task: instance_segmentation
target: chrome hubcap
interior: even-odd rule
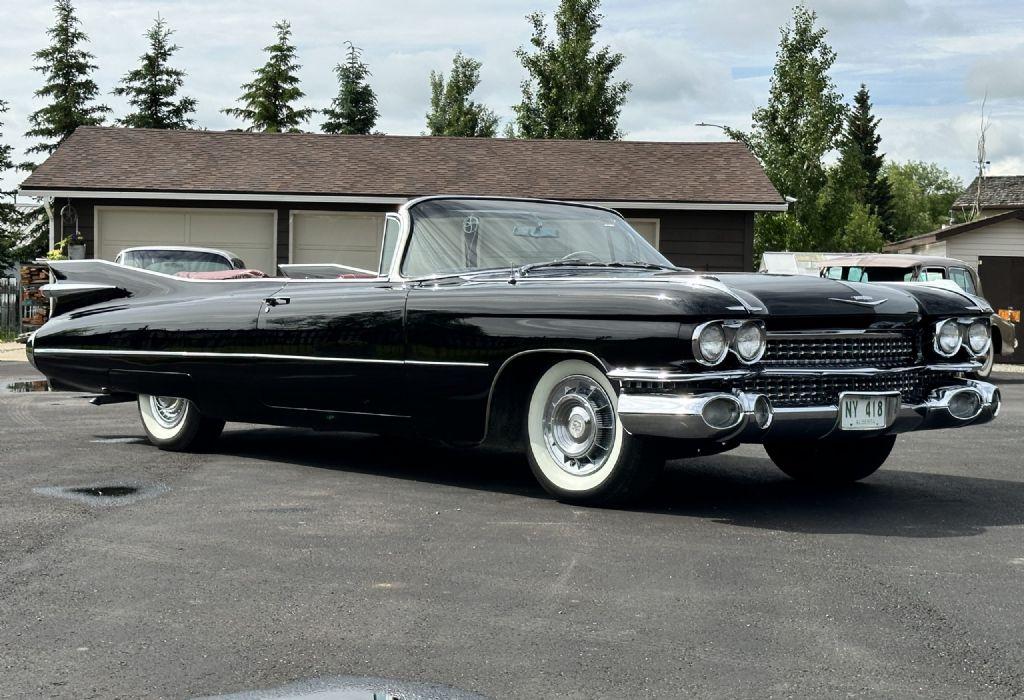
[[[559,382],[549,394],[543,417],[543,433],[548,451],[562,470],[576,476],[585,476],[596,472],[605,464],[614,441],[615,425],[615,415],[610,398],[598,382],[590,377],[582,375],[573,375]]]
[[[150,396],[149,399],[150,403],[151,413],[154,419],[162,428],[169,429],[176,428],[183,421],[186,411],[187,400],[181,398]]]

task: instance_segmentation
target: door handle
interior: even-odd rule
[[[269,297],[264,300],[267,306],[271,307],[290,304],[290,297]]]

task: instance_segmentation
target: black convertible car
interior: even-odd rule
[[[884,464],[899,432],[980,424],[999,414],[999,389],[965,377],[989,351],[991,308],[971,295],[913,284],[865,284],[819,278],[749,274],[703,274],[675,267],[613,211],[586,205],[498,198],[430,197],[410,202],[386,222],[378,271],[339,279],[189,280],[94,260],[52,263],[54,316],[29,342],[30,359],[57,386],[99,393],[94,403],[137,401],[149,441],[163,449],[184,450],[206,446],[231,421],[422,436],[458,445],[496,444],[522,449],[541,485],[561,499],[593,503],[627,500],[651,484],[667,458],[723,452],[741,443],[762,443],[775,464],[796,479],[841,483],[866,477]]]

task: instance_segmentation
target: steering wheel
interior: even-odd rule
[[[572,252],[560,258],[560,261],[566,261],[572,259],[583,257],[587,257],[596,262],[601,262],[601,257],[591,251],[583,250]]]

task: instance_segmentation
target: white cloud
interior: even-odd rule
[[[333,66],[342,58],[346,39],[363,48],[380,101],[380,128],[389,133],[417,134],[423,130],[428,98],[427,77],[432,69],[446,70],[457,49],[484,61],[479,98],[508,120],[524,73],[513,51],[528,42],[530,30],[523,16],[538,8],[550,17],[558,0],[447,0],[379,0],[373,4],[355,0],[293,0],[285,5],[269,0],[176,0],[75,0],[99,68],[95,76],[116,116],[124,113],[124,102],[108,93],[145,49],[144,32],[159,12],[176,31],[177,64],[189,72],[185,91],[199,100],[198,123],[217,130],[238,125],[218,111],[233,104],[252,70],[264,60],[261,49],[273,40],[272,23],[282,18],[290,19],[303,68],[300,74],[310,107],[325,107],[337,91]],[[883,148],[891,158],[937,161],[967,179],[972,173],[980,96],[988,84],[993,121],[988,143],[993,170],[1019,167],[1024,156],[1024,111],[1020,99],[1024,94],[1024,19],[1012,0],[984,0],[966,4],[956,0],[809,0],[839,57],[833,73],[843,94],[852,95],[861,81],[869,83],[882,124]],[[635,85],[620,122],[629,139],[712,140],[723,138],[719,131],[693,126],[699,120],[747,127],[751,110],[765,100],[780,27],[788,21],[795,0],[644,0],[603,0],[604,25],[599,40],[626,54],[620,76]],[[22,158],[28,114],[42,104],[31,97],[42,77],[32,70],[31,53],[47,44],[45,29],[53,19],[48,1],[22,2],[12,11],[13,0],[0,0],[0,90],[11,107],[1,132]],[[0,186],[7,188],[24,178],[24,173],[0,175]]]

